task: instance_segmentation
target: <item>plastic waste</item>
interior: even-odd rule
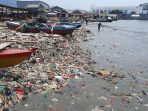
[[[24,89],[22,88],[17,88],[16,91],[17,94],[24,95],[25,93]]]
[[[7,86],[0,85],[0,91],[4,91],[6,87]]]

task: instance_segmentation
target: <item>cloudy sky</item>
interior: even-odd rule
[[[41,0],[46,2],[51,6],[59,6],[66,9],[84,9],[88,10],[91,8],[89,7],[93,5],[96,6],[138,6],[140,4],[144,3],[148,3],[148,0]]]

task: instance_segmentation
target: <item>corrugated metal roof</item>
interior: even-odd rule
[[[25,8],[27,5],[32,4],[39,4],[37,5],[42,4],[43,5],[45,9],[49,9],[49,5],[45,2],[37,0],[30,0],[28,1],[24,0],[20,1],[21,0],[17,1],[17,7],[21,8]]]
[[[83,13],[81,11],[77,10],[74,11],[70,14],[75,14],[82,15]]]
[[[29,4],[24,8],[38,8],[40,5],[41,4]]]

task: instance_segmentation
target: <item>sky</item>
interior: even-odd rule
[[[51,6],[59,6],[66,9],[81,9],[90,10],[90,7],[93,6],[137,6],[143,3],[148,3],[148,0],[42,0],[40,1],[45,1],[47,3]]]
[[[90,7],[93,6],[97,6],[95,7],[100,6],[137,6],[143,3],[148,3],[148,0],[41,0],[39,1],[43,1],[47,3],[51,6],[59,6],[65,9],[77,9],[90,10]],[[15,1],[17,0],[0,0],[0,4],[1,2],[4,3],[12,5],[10,4],[16,4]]]

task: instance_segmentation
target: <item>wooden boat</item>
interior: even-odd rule
[[[75,26],[65,25],[57,25],[53,26],[46,24],[41,23],[43,24],[38,24],[40,30],[49,34],[53,34],[66,35],[74,33],[72,32],[77,28]]]
[[[31,50],[27,50],[13,49],[4,49],[0,50],[0,68],[3,68],[13,66],[18,64],[22,62],[29,57],[30,57],[31,54],[37,50],[37,48],[32,48]]]
[[[36,24],[33,26],[29,26],[31,25],[25,24],[21,25],[21,23],[17,22],[6,21],[6,23],[7,27],[13,30],[20,31],[18,32],[33,33],[37,33],[41,31],[45,32],[49,34],[55,34],[64,35],[71,34],[76,28],[75,26],[67,25],[57,25],[53,26],[44,24],[42,23]]]
[[[5,22],[8,28],[12,30],[19,31],[17,32],[30,33],[38,33],[41,31],[38,29],[39,28],[35,26],[35,25],[23,23],[22,24],[19,22],[5,21],[7,22]]]
[[[82,23],[78,22],[60,22],[56,24],[59,25],[71,25],[77,27],[75,28],[80,28],[82,25]]]
[[[111,17],[105,16],[106,17],[101,17],[97,18],[97,22],[112,22],[113,21]]]

